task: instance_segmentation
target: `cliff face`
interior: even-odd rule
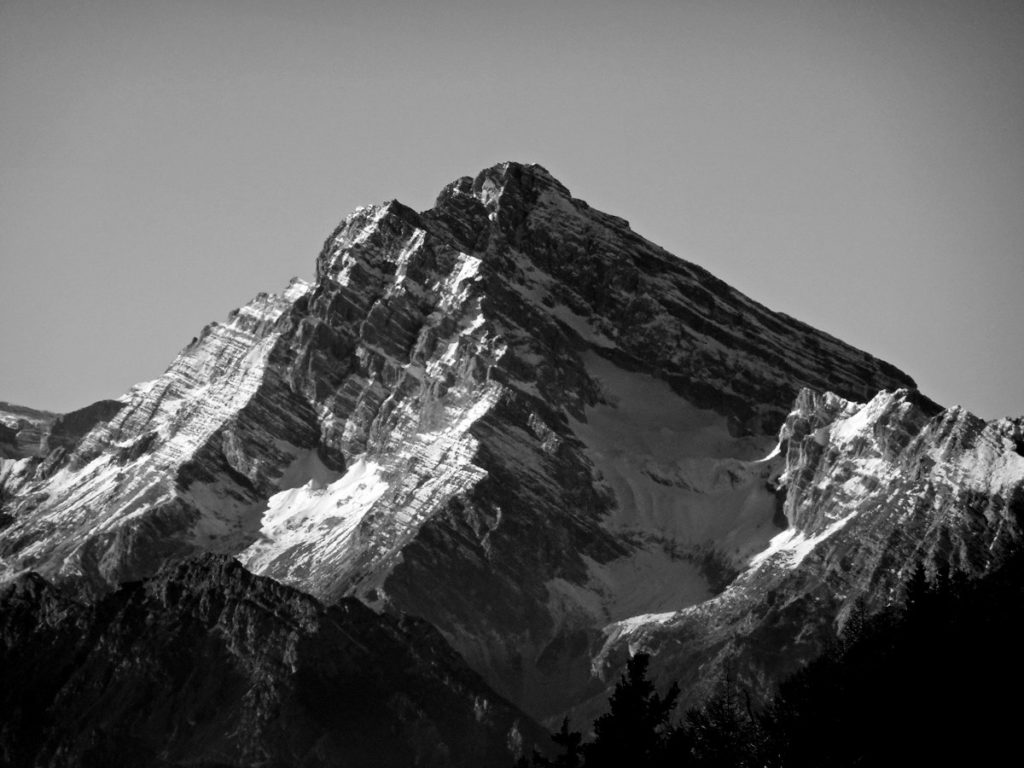
[[[382,618],[351,598],[327,609],[305,594],[245,571],[238,563],[223,556],[206,556],[164,568],[155,578],[126,585],[87,607],[35,575],[24,576],[0,590],[0,664],[5,682],[0,697],[0,760],[6,765],[62,766],[123,765],[482,766],[507,766],[540,730],[511,706],[494,696],[433,629],[421,621]]]
[[[0,459],[18,459],[30,456],[35,456],[45,453],[44,446],[46,431],[58,415],[48,412],[24,407],[5,402],[0,402]]]
[[[633,618],[605,628],[605,644],[595,658],[595,672],[608,681],[632,651],[647,650],[655,654],[655,672],[664,678],[680,679],[689,701],[697,702],[731,677],[731,682],[760,695],[815,656],[856,610],[871,614],[904,600],[908,581],[920,566],[932,584],[990,573],[1020,550],[1024,533],[1024,418],[985,422],[960,408],[941,410],[911,390],[882,391],[866,404],[804,389],[781,430],[779,488],[788,525],[721,596],[682,611]],[[580,708],[585,714],[600,709],[604,701],[597,697]]]
[[[0,498],[11,521],[0,533],[4,579],[31,570],[97,591],[150,574],[164,561],[200,552],[234,554],[249,568],[333,602],[353,595],[376,609],[425,617],[499,691],[537,716],[551,716],[603,689],[609,669],[624,621],[717,605],[728,583],[763,569],[810,542],[845,540],[835,522],[846,519],[850,440],[825,451],[820,430],[881,391],[913,387],[913,381],[894,368],[782,314],[774,313],[632,232],[625,221],[592,209],[541,168],[508,163],[446,186],[432,209],[418,214],[397,202],[358,209],[334,231],[317,260],[315,282],[294,281],[282,295],[262,296],[201,333],[158,379],[127,392],[124,406],[60,450],[2,465]],[[938,409],[923,397],[909,395],[920,413],[887,438],[887,457]],[[801,395],[794,416],[792,403],[804,387],[836,395]],[[834,483],[833,490],[815,490],[815,477]],[[773,454],[781,426],[786,449]]]

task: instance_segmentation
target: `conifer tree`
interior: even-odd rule
[[[909,611],[920,607],[926,601],[929,590],[929,587],[924,566],[922,561],[918,561],[915,565],[910,577],[904,585],[904,600],[905,610]]]
[[[650,658],[648,654],[637,654],[628,661],[626,673],[622,676],[609,700],[609,711],[594,721],[595,740],[585,747],[587,768],[603,768],[607,766],[656,765],[663,755],[670,732],[669,720],[679,694],[678,686],[674,683],[663,696],[657,694],[654,685],[646,676]]]
[[[534,753],[533,764],[539,768],[580,768],[582,764],[582,754],[581,747],[582,733],[569,730],[569,721],[566,716],[563,721],[560,731],[552,735],[551,739],[563,749],[553,761],[536,752]]]

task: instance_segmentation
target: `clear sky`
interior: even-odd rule
[[[947,406],[958,402],[985,417],[1024,414],[1024,18],[1020,0],[767,0],[702,2],[569,0],[306,2],[146,0],[0,0],[0,400],[68,411],[158,375],[199,329],[262,290],[279,291],[293,275],[311,277],[315,255],[334,225],[354,206],[394,198],[423,210],[446,182],[504,160],[541,163],[590,205],[627,218],[638,233],[703,266],[749,295],[888,360],[914,376],[924,391]]]

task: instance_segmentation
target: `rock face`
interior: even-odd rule
[[[66,414],[56,414],[0,402],[0,458],[15,459],[30,457],[44,457],[59,449],[71,451],[80,439],[99,423],[108,420],[125,405],[122,401],[104,400]]]
[[[125,402],[120,400],[103,400],[69,413],[57,416],[50,425],[41,447],[40,455],[48,455],[57,451],[69,452],[73,450],[81,439],[100,423],[107,422],[125,406]]]
[[[0,763],[11,766],[196,766],[507,766],[540,730],[523,715],[492,693],[425,621],[382,617],[350,598],[326,609],[310,596],[247,572],[235,561],[218,555],[165,567],[155,578],[125,585],[92,606],[83,606],[36,575],[24,576],[0,590],[0,668],[4,682],[0,696]]]
[[[606,642],[594,665],[608,681],[632,651],[647,650],[655,655],[655,671],[665,678],[680,679],[688,701],[697,702],[730,676],[731,682],[760,695],[815,656],[855,610],[871,614],[903,599],[906,584],[920,565],[932,583],[956,574],[967,577],[989,573],[1021,550],[1024,527],[1024,419],[1003,419],[987,423],[959,408],[941,410],[913,391],[882,392],[865,404],[850,402],[834,395],[803,390],[781,431],[778,487],[785,493],[784,512],[789,524],[721,596],[685,610],[635,618],[606,628]],[[598,697],[579,708],[581,714],[600,710],[604,700]]]
[[[312,284],[295,280],[282,295],[263,295],[195,338],[160,378],[127,392],[124,406],[67,447],[0,468],[0,497],[10,522],[0,533],[3,579],[31,570],[96,591],[151,574],[161,562],[201,552],[234,554],[249,568],[333,602],[352,595],[381,611],[406,613],[428,619],[495,689],[537,717],[553,717],[602,690],[620,649],[637,644],[625,627],[649,629],[648,614],[684,616],[732,600],[740,585],[809,542],[846,540],[834,521],[847,518],[845,456],[860,444],[837,443],[836,454],[805,438],[881,391],[913,388],[911,378],[887,364],[756,302],[633,233],[624,220],[593,210],[540,167],[504,163],[446,186],[433,208],[419,214],[397,202],[358,209],[325,242]],[[905,394],[921,414],[898,435],[912,434],[937,408],[921,396]],[[902,557],[906,550],[886,547],[881,522],[872,551]],[[803,387],[836,394],[800,397],[795,416],[787,416]],[[839,485],[831,492],[808,484],[818,476]],[[782,426],[787,450],[772,454]],[[968,514],[952,501],[947,516]],[[782,574],[812,572],[778,566]]]
[[[45,434],[57,415],[49,412],[37,410],[0,401],[0,459],[18,459],[30,456],[37,456],[45,452],[44,448]]]

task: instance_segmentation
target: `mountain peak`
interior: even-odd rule
[[[756,302],[631,231],[625,221],[587,206],[541,166],[504,162],[447,185],[433,208],[418,213],[394,200],[357,209],[333,231],[318,258],[315,284],[297,283],[281,296],[264,297],[205,330],[153,384],[132,389],[118,407],[64,436],[59,452],[0,465],[0,580],[33,569],[56,581],[80,580],[102,590],[152,574],[161,562],[204,551],[237,557],[245,567],[333,602],[346,596],[429,620],[497,690],[539,716],[560,713],[592,685],[588,655],[609,622],[694,606],[720,592],[764,550],[786,520],[800,522],[802,554],[833,521],[795,503],[816,503],[814,474],[847,466],[828,457],[828,439],[840,457],[859,447],[888,462],[929,415],[900,420],[905,394],[863,410],[879,391],[913,387],[910,377],[870,355]],[[798,460],[784,480],[799,489],[785,515],[779,509],[781,461]],[[771,451],[803,387],[800,398],[789,451]],[[840,425],[864,410],[866,440],[843,440]]]
[[[537,164],[524,164],[513,162],[504,162],[483,170],[474,178],[472,188],[478,199],[491,211],[496,211],[504,198],[509,198],[520,204],[525,203],[534,204],[542,193],[546,192],[567,200],[573,199],[569,190],[543,167]]]

